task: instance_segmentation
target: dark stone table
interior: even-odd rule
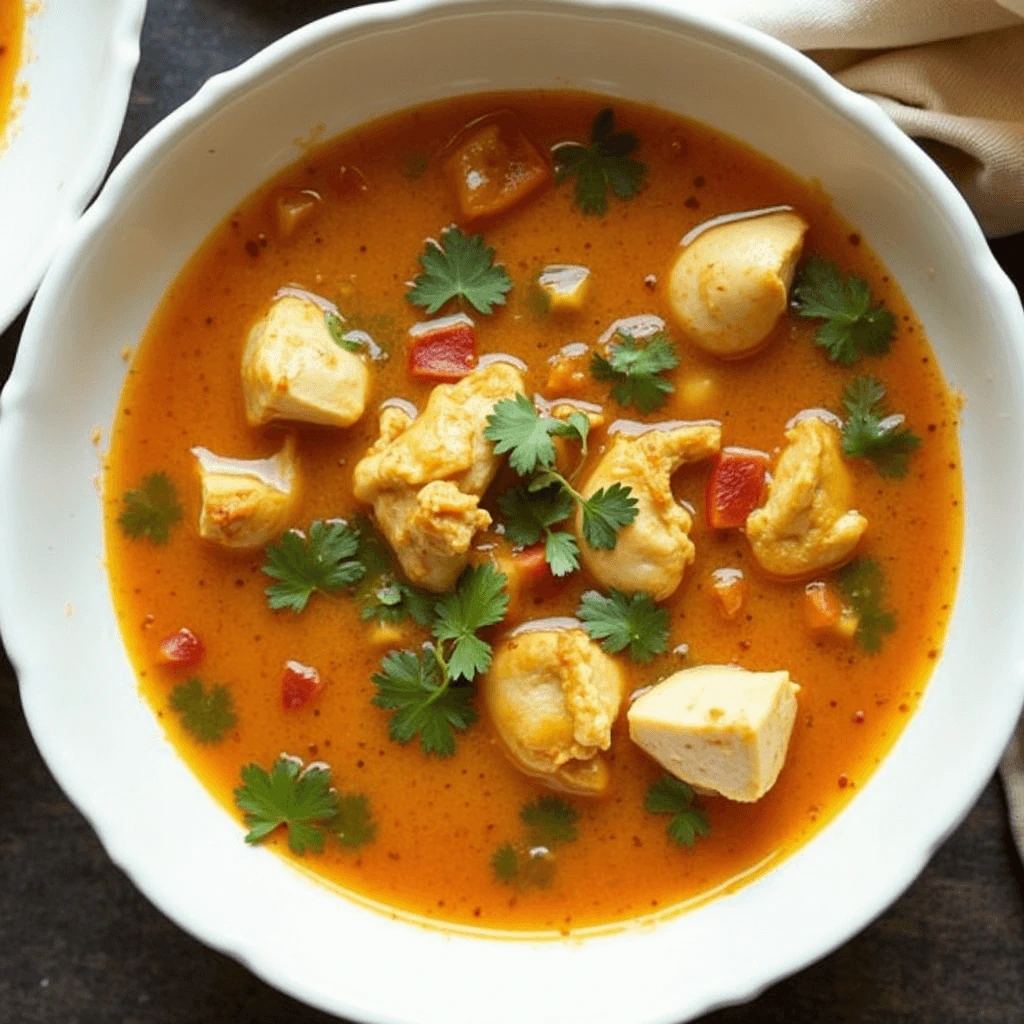
[[[210,951],[163,918],[108,861],[91,829],[61,794],[33,746],[20,709],[13,672],[4,657],[0,669],[0,1024],[319,1024],[330,1019],[270,989],[230,959]],[[710,1024],[976,1024],[1020,1024],[1024,1019],[1024,872],[1009,835],[1000,785],[993,780],[972,812],[909,891],[880,919],[835,954],[769,990],[754,1003],[710,1015]],[[207,76],[230,67],[298,25],[348,5],[324,0],[150,0],[140,63],[116,160],[154,124],[194,93]],[[1024,285],[1024,235],[993,244],[997,255],[1019,286]],[[0,339],[0,379],[7,379],[24,318]]]

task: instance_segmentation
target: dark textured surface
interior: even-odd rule
[[[20,709],[12,670],[4,658],[0,667],[0,1024],[313,1024],[330,1020],[267,987],[231,960],[207,950],[160,915],[108,861],[89,826],[61,795],[33,746]],[[770,990],[753,1003],[709,1016],[711,1024],[940,1024],[1024,1022],[1024,874],[1010,839],[999,783],[991,782],[974,810],[913,886],[879,921],[831,956]],[[141,58],[118,158],[151,126],[194,93],[209,75],[224,70],[297,25],[348,5],[318,0],[150,0]],[[993,245],[1020,288],[1024,280],[1024,235]],[[23,322],[20,318],[0,341],[0,380],[7,377]]]

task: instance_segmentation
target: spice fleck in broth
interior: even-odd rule
[[[558,91],[465,97],[411,110],[359,128],[305,155],[230,213],[175,280],[132,359],[116,419],[105,479],[107,553],[115,605],[141,688],[180,754],[250,834],[334,885],[407,913],[484,928],[565,932],[639,917],[729,889],[781,860],[828,822],[864,785],[915,709],[941,649],[958,575],[962,521],[956,406],[918,321],[885,270],[821,192],[720,133],[644,106]],[[275,374],[270,347],[315,338],[342,382],[330,404]],[[252,494],[215,507],[213,492],[241,470],[224,460],[273,460],[245,470]],[[770,292],[765,252],[785,243],[792,287]],[[786,521],[785,490],[806,469],[815,502]],[[694,227],[745,210],[761,215],[710,227],[679,248]],[[761,267],[745,284],[729,284],[730,260]],[[464,442],[478,461],[452,471]],[[442,443],[424,455],[434,414]],[[756,231],[735,244],[718,228]],[[707,699],[708,721],[686,720]]]

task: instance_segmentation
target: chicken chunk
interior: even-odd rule
[[[787,209],[772,213],[717,223],[700,232],[678,255],[671,270],[668,284],[670,308],[681,327],[698,347],[723,358],[738,358],[753,352],[764,341],[787,306],[787,296],[808,224],[797,214]]]
[[[650,594],[657,602],[666,599],[677,589],[688,565],[695,559],[695,548],[689,536],[693,516],[675,501],[671,488],[671,475],[684,464],[703,460],[721,450],[721,428],[717,423],[676,421],[659,424],[637,431],[622,430],[615,435],[582,489],[584,499],[617,483],[628,486],[638,504],[635,522],[620,530],[613,550],[596,550],[582,539],[582,511],[577,512],[576,525],[583,563],[603,587]]]
[[[435,386],[422,413],[414,419],[402,409],[387,406],[381,413],[381,435],[354,469],[354,492],[357,499],[373,505],[375,519],[411,582],[438,593],[450,589],[467,563],[474,534],[490,525],[491,516],[479,506],[479,500],[497,472],[499,461],[483,434],[494,405],[523,391],[523,375],[511,364],[497,362],[478,368],[456,384]]]
[[[631,738],[673,775],[691,785],[735,801],[752,802],[759,800],[775,783],[783,767],[796,715],[799,686],[790,681],[788,671],[752,672],[733,665],[706,665],[679,671],[641,695],[631,706],[627,715]]]
[[[785,435],[788,443],[779,459],[770,483],[767,502],[748,516],[745,529],[756,559],[767,572],[779,577],[799,577],[840,564],[850,556],[868,526],[866,517],[851,508],[852,484],[842,457],[839,431],[833,426],[816,416],[798,421]]]
[[[221,457],[200,446],[191,450],[197,461],[201,484],[202,503],[198,529],[202,538],[229,548],[248,549],[266,545],[285,529],[293,512],[298,494],[294,439],[289,437],[281,451],[271,458],[258,460],[245,460]]]
[[[621,669],[579,626],[575,619],[563,620],[540,620],[517,629],[499,646],[483,685],[484,699],[493,722],[517,767],[554,789],[583,794],[600,794],[608,785],[608,768],[599,752],[609,750],[612,726],[620,711],[625,685]]]
[[[342,427],[350,426],[360,418],[365,408],[369,386],[369,371],[362,357],[336,344],[327,326],[324,310],[314,301],[287,293],[274,301],[265,317],[257,322],[250,331],[243,355],[241,372],[247,420],[255,427],[278,419]]]

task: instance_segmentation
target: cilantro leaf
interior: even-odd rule
[[[612,343],[608,349],[608,358],[595,351],[592,356],[591,373],[598,381],[613,382],[612,395],[622,407],[634,406],[644,413],[648,413],[660,407],[674,390],[674,385],[660,374],[679,366],[679,358],[668,336],[663,332],[658,332],[641,345],[632,335],[618,331],[619,343]]]
[[[539,466],[546,468],[551,467],[555,460],[555,447],[550,435],[563,424],[551,417],[541,417],[534,405],[526,395],[519,393],[512,399],[504,399],[495,404],[492,412],[488,417],[484,437],[494,442],[494,454],[499,455],[509,453],[509,463],[519,476],[529,475]]]
[[[354,793],[337,796],[337,811],[334,817],[327,820],[325,826],[342,846],[353,849],[357,848],[373,840],[376,834],[376,826],[372,819],[367,795]]]
[[[301,532],[293,529],[285,532],[278,543],[269,545],[265,551],[266,561],[261,571],[277,581],[265,590],[269,607],[276,610],[286,608],[296,613],[302,612],[313,592],[330,593],[358,582],[365,575],[365,565],[355,557],[359,546],[359,532],[343,521],[316,521],[310,525],[308,544]]]
[[[610,550],[615,547],[617,532],[621,528],[629,525],[636,519],[638,504],[629,487],[618,482],[609,487],[600,489],[582,502],[582,532],[588,544],[598,550]]]
[[[618,653],[628,647],[631,660],[642,663],[649,661],[656,655],[666,650],[669,631],[669,617],[666,609],[658,606],[647,593],[638,593],[630,596],[614,589],[607,598],[595,591],[584,593],[577,614],[590,638],[600,641],[603,649],[610,653]]]
[[[543,796],[521,808],[520,818],[528,827],[528,840],[530,845],[551,848],[561,844],[575,841],[578,835],[576,825],[579,815],[578,811],[562,799],[552,796]]]
[[[551,429],[552,435],[573,439],[578,439],[581,444],[581,450],[580,457],[581,461],[586,458],[588,437],[590,428],[590,421],[584,413],[578,410],[573,410],[565,421],[555,419],[555,424]]]
[[[572,534],[565,531],[548,531],[545,543],[545,558],[553,576],[560,578],[573,572],[579,568],[579,549],[576,539]]]
[[[155,544],[164,544],[168,542],[171,528],[183,518],[183,510],[178,500],[175,486],[167,474],[161,471],[152,473],[144,477],[139,488],[135,490],[128,490],[123,497],[124,508],[117,520],[129,537],[136,538],[147,536]]]
[[[389,735],[395,741],[404,744],[419,734],[422,751],[445,758],[455,753],[456,745],[453,730],[463,731],[477,719],[471,704],[473,688],[463,685],[451,685],[433,652],[424,651],[419,654],[406,650],[389,652],[382,660],[380,672],[373,675],[372,680],[378,691],[372,702],[375,706],[396,711],[390,720]]]
[[[194,677],[176,686],[172,691],[170,703],[173,709],[179,714],[183,727],[201,743],[206,744],[220,742],[229,730],[235,726],[237,719],[231,694],[226,686],[218,684],[206,691],[200,679]]]
[[[615,132],[614,113],[609,107],[598,112],[592,125],[590,146],[572,142],[559,143],[552,150],[557,185],[575,176],[574,199],[577,206],[585,215],[603,215],[607,209],[607,192],[609,188],[618,199],[627,200],[634,198],[644,186],[647,172],[646,165],[630,156],[637,148],[636,136],[628,132]]]
[[[407,297],[412,304],[424,307],[428,314],[434,314],[453,298],[466,301],[480,313],[490,314],[494,305],[504,305],[506,293],[512,289],[512,282],[503,266],[493,264],[494,250],[485,245],[482,235],[467,236],[456,226],[442,231],[440,244],[430,239],[419,259],[424,271],[416,279]]]
[[[507,842],[498,847],[491,859],[491,866],[497,878],[502,882],[509,883],[517,876],[519,868],[517,851],[511,843]]]
[[[331,788],[331,771],[325,767],[315,765],[302,770],[298,759],[281,754],[269,773],[253,762],[241,768],[242,785],[234,790],[235,803],[244,813],[245,822],[250,827],[244,841],[253,844],[261,842],[282,825],[287,826],[289,848],[300,856],[308,850],[319,853],[323,850],[324,834],[320,826],[337,814],[337,799]]]
[[[498,500],[498,505],[505,518],[505,535],[513,544],[528,546],[535,544],[548,532],[548,528],[561,522],[568,518],[574,507],[572,496],[557,483],[532,492],[522,485],[509,489]]]
[[[840,587],[859,617],[856,638],[867,653],[877,653],[881,649],[883,635],[891,633],[896,629],[896,618],[893,612],[884,608],[885,582],[883,571],[876,559],[864,558],[849,563],[837,573],[837,579]]]
[[[437,618],[433,628],[434,636],[440,641],[455,641],[447,662],[450,678],[454,680],[461,678],[471,681],[476,674],[486,672],[491,663],[491,646],[475,635],[477,631],[487,626],[497,624],[504,618],[510,600],[506,589],[507,577],[488,562],[475,567],[467,568],[460,577],[455,592],[442,597],[436,606]]]
[[[816,333],[814,342],[825,349],[831,361],[847,367],[854,365],[863,355],[884,355],[890,350],[896,327],[895,317],[882,303],[872,304],[872,294],[866,281],[852,274],[844,275],[836,264],[813,255],[807,262],[793,290],[793,306],[800,317],[825,320]]]
[[[672,776],[666,775],[650,786],[645,796],[645,809],[651,813],[673,815],[666,828],[667,834],[677,845],[691,847],[697,838],[709,836],[711,829],[707,815],[694,801],[694,791],[690,786]]]
[[[844,454],[849,456],[866,458],[873,462],[880,475],[889,478],[903,478],[907,474],[910,454],[920,446],[922,440],[904,425],[903,415],[885,415],[881,405],[886,393],[884,386],[875,377],[861,376],[853,379],[844,390],[843,403],[849,415],[842,432]]]

